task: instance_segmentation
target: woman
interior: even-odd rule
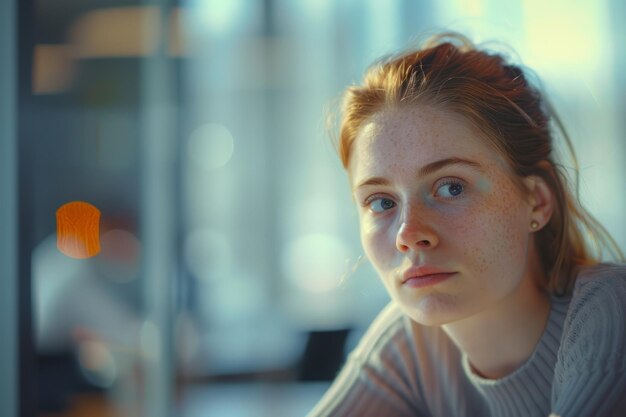
[[[358,206],[362,246],[393,300],[371,326],[332,385],[310,416],[547,416],[553,413],[564,417],[626,415],[626,266],[600,263],[587,242],[610,249],[618,260],[624,257],[608,234],[577,202],[567,187],[565,172],[554,158],[553,127],[562,127],[537,90],[529,84],[522,70],[499,56],[478,50],[461,36],[450,34],[433,39],[425,48],[389,58],[370,68],[360,86],[349,87],[345,96],[338,148]]]

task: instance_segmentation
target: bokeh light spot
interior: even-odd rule
[[[100,211],[94,206],[88,203],[79,201],[75,201],[63,205],[56,211],[57,227],[57,246],[60,251],[67,256],[78,259],[83,259],[92,257],[100,253],[99,227]]]
[[[223,34],[234,28],[240,19],[241,12],[244,10],[244,3],[240,0],[223,1],[221,0],[199,0],[199,6],[198,8],[202,22],[209,31],[215,35]]]
[[[322,234],[309,234],[297,238],[286,247],[283,266],[285,275],[289,281],[297,287],[308,292],[318,293],[330,291],[338,287],[345,272],[345,261],[350,255],[347,247],[337,236]]]
[[[191,135],[187,146],[188,158],[198,167],[209,170],[220,168],[227,164],[231,159],[234,149],[234,143],[232,134],[225,126],[215,123],[208,123],[196,129]]]
[[[83,374],[90,382],[100,387],[107,388],[111,387],[115,381],[117,376],[117,365],[110,351],[103,343],[96,340],[87,340],[79,343],[78,356],[79,363]]]

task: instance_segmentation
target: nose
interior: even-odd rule
[[[397,248],[400,252],[417,251],[421,251],[434,248],[439,244],[439,238],[428,221],[425,216],[420,217],[414,210],[404,215],[396,236],[396,244]]]

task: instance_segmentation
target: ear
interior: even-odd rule
[[[537,227],[531,229],[537,231],[544,227],[549,221],[554,210],[555,202],[555,197],[553,192],[546,181],[541,176],[532,175],[524,178],[524,182],[528,190],[527,199],[531,209],[530,214],[529,224],[537,223]]]

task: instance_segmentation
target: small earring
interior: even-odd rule
[[[539,223],[537,221],[533,220],[530,225],[531,229],[535,230],[539,227]]]

